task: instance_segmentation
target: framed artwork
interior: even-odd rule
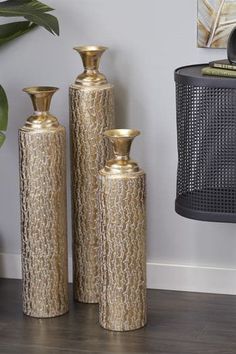
[[[198,21],[197,19],[198,27],[198,47],[205,48],[226,48],[229,35],[231,31],[236,25],[236,0],[198,0]]]

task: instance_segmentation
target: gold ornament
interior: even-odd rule
[[[57,119],[48,112],[52,96],[58,88],[50,87],[31,87],[24,89],[31,97],[35,111],[33,115],[27,119],[26,123],[19,131],[20,171],[21,211],[22,261],[23,303],[23,312],[29,316],[42,318],[60,316],[68,311],[68,278],[67,255],[67,228],[66,205],[66,170],[65,151],[66,139],[65,128],[58,123]]]
[[[111,148],[109,142],[104,142],[103,135],[104,131],[113,127],[114,123],[114,101],[113,86],[107,83],[105,76],[98,71],[99,60],[106,47],[87,46],[74,48],[81,56],[84,67],[84,72],[77,77],[75,84],[71,85],[70,90],[70,120],[71,142],[72,206],[73,252],[73,272],[74,300],[88,303],[97,303],[99,300],[99,293],[100,281],[98,251],[99,245],[98,232],[98,202],[97,198],[98,190],[98,172],[104,166],[105,162],[111,155]]]
[[[101,326],[107,329],[115,331],[125,331],[137,329],[146,325],[146,260],[145,237],[145,174],[134,161],[130,160],[129,153],[132,141],[140,132],[136,130],[120,129],[116,129],[105,132],[105,136],[109,138],[114,146],[114,152],[115,158],[107,162],[104,168],[100,172],[100,206],[101,220],[100,225],[101,259],[101,294],[99,308],[99,319]]]

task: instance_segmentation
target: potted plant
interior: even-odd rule
[[[35,0],[8,0],[6,1],[0,2],[0,17],[20,17],[21,20],[0,25],[0,46],[2,46],[6,43],[20,36],[25,34],[33,29],[38,26],[43,27],[51,33],[59,36],[59,26],[58,21],[56,17],[48,13],[49,12],[54,10],[54,9],[39,1]],[[0,148],[5,140],[5,135],[3,132],[7,130],[8,116],[8,104],[7,97],[6,93],[0,84]]]

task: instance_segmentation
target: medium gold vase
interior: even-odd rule
[[[97,197],[98,191],[98,174],[100,169],[104,166],[105,162],[111,155],[111,147],[108,142],[104,142],[103,135],[104,131],[113,127],[114,123],[114,101],[113,86],[107,82],[105,76],[98,71],[99,61],[106,47],[86,46],[74,48],[81,56],[84,67],[84,72],[78,76],[75,83],[70,86],[70,119],[71,143],[72,206],[73,252],[73,272],[74,300],[87,303],[97,303],[99,299],[100,276],[99,271],[98,249],[99,245],[98,231],[98,201]]]
[[[105,132],[105,136],[110,139],[114,146],[114,152],[115,158],[106,163],[105,168],[100,171],[100,210],[101,214],[100,231],[101,253],[101,293],[99,309],[99,319],[100,323],[103,328],[115,331],[125,331],[137,329],[143,327],[146,323],[146,260],[145,237],[145,174],[134,161],[130,160],[129,156],[129,152],[132,141],[140,132],[136,130],[120,129],[116,129]]]
[[[68,278],[67,255],[67,229],[66,206],[66,164],[65,160],[66,140],[65,128],[58,123],[57,119],[48,112],[51,99],[57,88],[51,87],[32,87],[24,89],[31,97],[35,113],[27,119],[26,123],[19,131],[20,171],[21,221],[22,253],[23,312],[27,315],[40,318],[60,316],[68,311]]]

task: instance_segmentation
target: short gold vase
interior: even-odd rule
[[[65,128],[59,124],[57,119],[49,113],[50,100],[58,88],[50,87],[31,87],[23,90],[31,96],[35,112],[27,120],[25,124],[19,131],[20,175],[21,221],[22,256],[23,312],[27,315],[34,317],[43,318],[58,316],[68,312],[68,278],[67,255],[67,229],[66,206],[66,164],[65,160],[66,140]]]
[[[111,145],[103,139],[103,131],[110,129],[114,126],[114,99],[113,86],[108,83],[104,75],[98,71],[100,59],[106,48],[97,46],[85,46],[73,48],[81,55],[84,68],[84,72],[78,76],[74,84],[70,85],[70,121],[71,143],[72,209],[73,256],[73,276],[74,300],[87,303],[97,303],[99,300],[99,293],[100,281],[98,251],[99,244],[98,231],[99,216],[98,211],[98,174],[100,169],[104,166],[106,161],[111,155]]]
[[[115,331],[127,331],[137,329],[143,327],[146,323],[146,259],[145,236],[145,174],[136,163],[129,158],[129,153],[132,141],[140,132],[136,130],[120,129],[116,129],[105,132],[105,136],[111,141],[114,147],[114,159],[107,162],[105,166],[100,172],[100,211],[101,217],[100,221],[101,265],[101,292],[99,308],[99,319],[100,323],[103,328]]]

